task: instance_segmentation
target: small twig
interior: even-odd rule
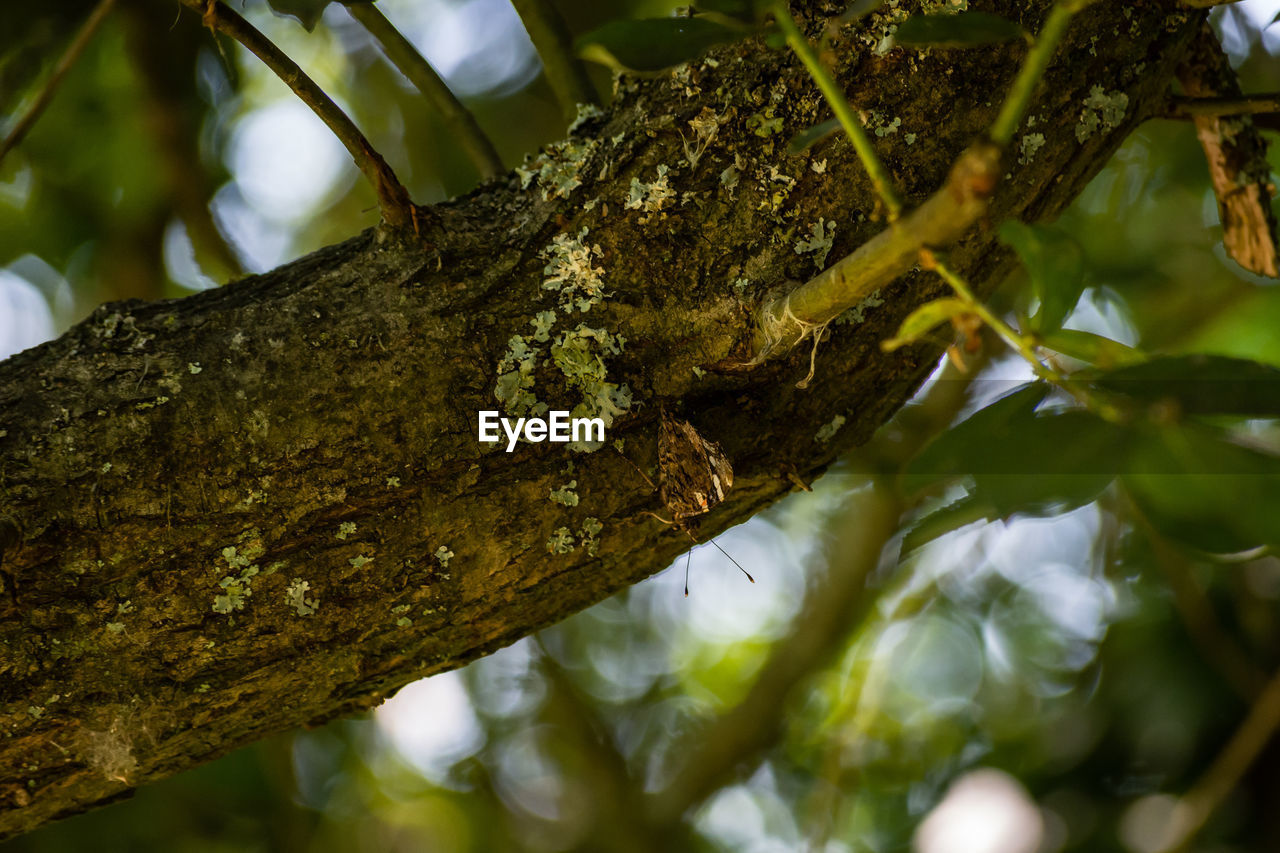
[[[418,227],[418,213],[406,190],[387,163],[345,113],[296,63],[246,20],[218,0],[180,0],[182,4],[200,13],[204,24],[235,39],[261,60],[326,124],[348,151],[357,165],[372,185],[378,198],[384,222],[396,228]]]
[[[18,145],[34,125],[51,101],[64,78],[82,54],[100,26],[115,5],[115,0],[100,0],[66,49],[49,77],[26,112],[12,128],[0,144],[0,162],[8,152]]]
[[[804,65],[824,96],[851,142],[887,210],[891,222],[897,219],[904,207],[891,176],[880,160],[861,121],[855,114],[838,83],[823,64],[805,36],[789,13],[785,0],[776,0],[771,11],[788,44]]]
[[[1043,75],[1058,44],[1062,39],[1073,16],[1094,0],[1064,0],[1054,6],[1035,41],[1006,97],[999,113],[988,133],[990,139],[1002,147],[1008,147],[1029,108],[1036,87]]]
[[[962,236],[983,214],[1000,176],[1001,149],[981,141],[970,147],[958,158],[943,186],[893,227],[889,227],[819,275],[780,298],[765,305],[759,319],[755,345],[756,363],[772,355],[784,353],[805,337],[808,329],[823,325],[917,264],[922,248],[949,245]]]
[[[971,310],[1008,345],[1016,351],[1028,362],[1039,377],[1057,385],[1065,386],[1065,379],[1051,368],[1045,365],[1035,353],[1033,343],[1016,331],[978,299],[967,282],[942,259],[925,249],[926,265],[936,271],[960,298],[966,302]]]
[[[1094,0],[1063,0],[1054,6],[987,135],[989,142],[972,144],[956,160],[945,184],[919,207],[819,275],[789,293],[766,304],[759,315],[753,363],[789,350],[813,331],[916,265],[923,249],[948,246],[958,240],[982,216],[1000,178],[1002,155],[1025,115],[1036,88],[1073,15]],[[888,174],[838,84],[823,65],[787,11],[785,0],[776,0],[771,10],[790,46],[795,51],[831,105],[894,220],[902,208]],[[1048,371],[1018,334],[1008,339],[1040,374]]]
[[[1197,117],[1216,117],[1280,113],[1280,92],[1236,97],[1172,97],[1164,117],[1174,119],[1189,119]]]
[[[386,56],[413,84],[445,121],[484,179],[492,178],[503,173],[503,165],[492,142],[480,127],[472,113],[460,102],[430,64],[373,3],[359,2],[346,5],[347,11],[377,40]]]
[[[1193,837],[1232,791],[1280,726],[1280,671],[1266,685],[1243,722],[1214,761],[1187,794],[1180,799],[1171,816],[1168,842],[1158,848],[1163,851],[1185,850]]]
[[[1217,6],[1226,5],[1237,2],[1239,0],[1181,0],[1182,5],[1194,8],[1212,8]]]
[[[541,59],[547,80],[561,105],[564,115],[571,120],[576,116],[578,104],[598,104],[598,98],[582,62],[575,56],[569,31],[561,16],[548,0],[511,0]]]

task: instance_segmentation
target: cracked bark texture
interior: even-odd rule
[[[809,347],[749,372],[729,368],[748,353],[756,307],[772,288],[814,273],[813,255],[794,251],[820,217],[837,224],[832,262],[879,230],[871,187],[846,141],[834,138],[797,157],[785,154],[787,138],[830,115],[798,62],[756,40],[719,49],[681,74],[622,80],[613,106],[576,133],[590,149],[568,198],[547,198],[543,186],[511,174],[439,207],[421,243],[372,230],[267,273],[177,301],[106,304],[60,338],[0,362],[0,838],[126,795],[132,787],[178,772],[270,734],[373,707],[408,681],[462,665],[572,614],[663,568],[690,544],[685,534],[646,515],[659,501],[631,464],[653,471],[660,403],[679,412],[724,448],[736,471],[727,500],[702,520],[701,538],[744,520],[793,489],[787,471],[812,479],[842,451],[865,441],[931,370],[938,353],[922,346],[883,355],[878,346],[914,307],[942,292],[937,278],[918,271],[893,282],[857,321],[837,325],[817,354],[817,375],[807,391],[794,386],[808,372]],[[1135,125],[1161,108],[1178,60],[1203,17],[1155,0],[1096,4],[1077,18],[1031,109],[1044,146],[1020,163],[1016,145],[989,219],[953,253],[955,264],[989,293],[1010,265],[989,226],[1005,217],[1050,218],[1067,205]],[[588,313],[559,318],[554,334],[582,322],[627,337],[625,351],[607,359],[609,381],[628,384],[636,400],[608,434],[624,446],[580,454],[549,444],[522,444],[511,455],[476,443],[476,411],[496,406],[497,367],[513,334],[532,335],[532,316],[555,306],[556,294],[542,287],[547,244],[587,228],[609,296]],[[941,183],[953,159],[992,119],[1026,49],[1019,44],[969,51],[894,50],[877,57],[866,22],[839,30],[828,51],[854,104],[900,129],[875,141],[910,201],[919,202]],[[1076,136],[1092,87],[1128,96],[1123,122]],[[659,213],[625,208],[632,178],[651,183],[664,163],[677,198]],[[717,136],[694,165],[687,162],[680,132],[707,107],[722,119]],[[549,553],[546,542],[560,526],[579,534],[587,516],[601,521],[598,552]],[[571,408],[581,400],[544,357],[533,393],[554,408]],[[220,580],[258,565],[242,610],[215,613]],[[1039,29],[1047,2],[992,2],[979,5]],[[307,582],[319,609],[301,616],[286,591],[296,577]],[[816,36],[833,4],[796,4]],[[573,479],[581,502],[566,508],[548,494]],[[838,414],[849,420],[829,443],[815,437]],[[769,109],[783,127],[770,137],[754,132]],[[767,595],[769,569],[751,567]],[[442,546],[454,553],[446,566],[433,556]],[[721,175],[737,161],[738,185]]]

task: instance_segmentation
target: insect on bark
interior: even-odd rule
[[[698,544],[686,520],[706,513],[722,502],[733,483],[732,466],[718,443],[705,439],[689,422],[674,417],[663,408],[658,441],[659,496],[672,515],[672,522],[680,527]],[[755,579],[711,538],[711,543],[735,565],[753,584]],[[684,595],[688,597],[688,582],[692,548],[686,555]]]

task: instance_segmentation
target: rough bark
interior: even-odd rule
[[[840,452],[865,440],[932,368],[937,353],[920,347],[883,355],[878,347],[910,310],[942,289],[930,274],[903,276],[822,344],[810,388],[794,387],[809,369],[809,349],[751,371],[731,369],[750,345],[753,311],[773,287],[815,272],[813,256],[794,250],[820,217],[837,226],[832,262],[878,231],[871,188],[846,142],[833,139],[797,157],[784,153],[789,136],[829,115],[805,74],[789,57],[754,41],[722,49],[678,74],[623,82],[609,112],[578,130],[577,145],[589,147],[567,198],[547,197],[548,181],[507,176],[439,208],[424,243],[372,230],[271,272],[177,301],[107,304],[60,338],[0,364],[0,838],[95,805],[272,733],[369,708],[409,681],[464,664],[588,606],[666,566],[690,541],[647,514],[659,501],[632,464],[653,471],[659,405],[675,408],[724,448],[735,468],[734,488],[702,524],[703,538],[741,521],[822,471]],[[1128,131],[1162,104],[1178,58],[1201,16],[1156,1],[1093,5],[1075,24],[1032,109],[1044,144],[1015,150],[990,219],[1051,217],[1076,195]],[[586,229],[609,296],[587,313],[558,318],[552,337],[581,323],[626,337],[625,351],[607,357],[608,382],[628,384],[636,400],[609,431],[624,446],[577,454],[559,445],[523,444],[509,454],[476,442],[477,410],[494,408],[498,367],[513,334],[533,335],[532,317],[557,305],[557,293],[542,286],[548,244]],[[1016,44],[972,51],[872,51],[880,36],[864,23],[840,30],[830,51],[853,101],[893,132],[876,140],[909,199],[918,202],[942,181],[952,160],[992,119],[1025,47]],[[985,224],[955,251],[956,265],[989,290],[1009,263]],[[533,394],[556,409],[580,403],[542,344]],[[652,184],[663,164],[676,197],[659,212],[625,208],[633,178]],[[260,567],[240,610],[214,612],[221,581],[251,565]],[[1081,121],[1093,86],[1128,97],[1122,121]],[[715,138],[691,164],[682,138],[705,107],[722,118]],[[1037,30],[1047,3],[984,3]],[[285,592],[295,577],[308,582],[317,612],[301,616]],[[572,552],[550,553],[547,539],[564,526],[578,539]],[[569,508],[548,495],[573,479],[581,502]],[[581,540],[586,517],[602,522],[596,555]],[[838,414],[849,420],[830,442],[816,436]],[[751,567],[767,595],[768,566]],[[446,567],[433,556],[441,546],[454,552]],[[721,178],[737,162],[736,188]]]

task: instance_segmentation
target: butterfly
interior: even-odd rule
[[[697,543],[685,520],[708,512],[723,501],[733,482],[732,466],[720,445],[703,437],[690,422],[674,417],[663,408],[658,441],[659,495],[675,522]],[[754,583],[754,578],[712,539],[711,543]],[[684,593],[688,597],[688,578],[691,555],[691,549],[686,558],[685,586]]]

